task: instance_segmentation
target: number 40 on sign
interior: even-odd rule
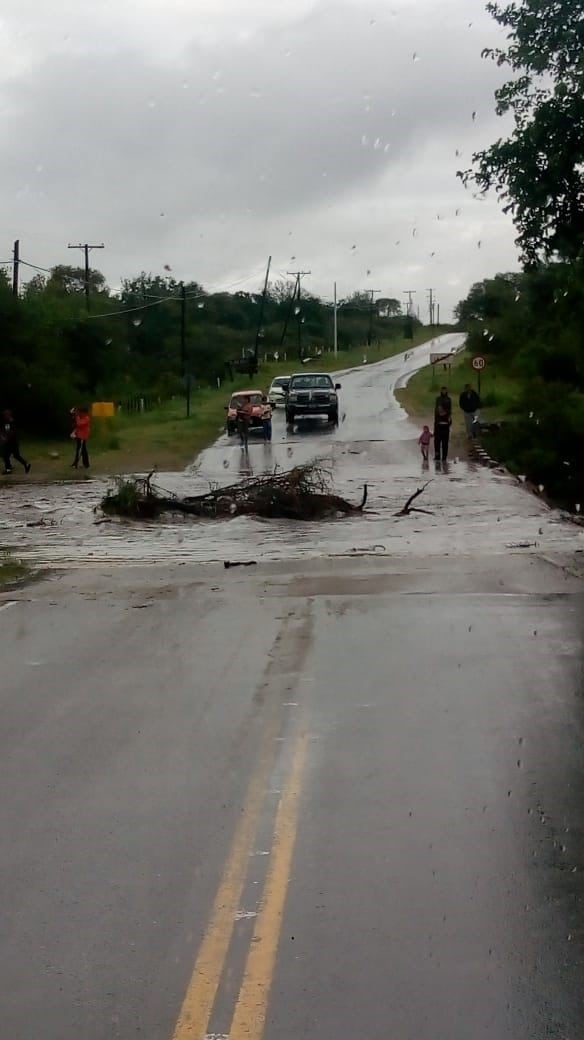
[[[472,368],[477,372],[478,382],[478,392],[480,396],[481,390],[481,373],[486,367],[486,358],[480,355],[477,355],[472,357]]]

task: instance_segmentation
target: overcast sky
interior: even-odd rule
[[[196,279],[208,287],[257,288],[268,254],[273,254],[275,278],[290,269],[308,270],[305,289],[330,297],[335,278],[341,295],[369,288],[403,299],[404,289],[415,289],[425,319],[427,288],[435,288],[446,318],[473,281],[517,266],[513,229],[494,198],[480,202],[456,180],[456,170],[469,164],[472,151],[492,143],[506,128],[494,114],[493,92],[505,73],[480,57],[481,49],[498,41],[498,29],[477,0],[51,0],[3,0],[0,25],[0,68],[3,157],[0,173],[5,257],[18,236],[23,258],[41,266],[80,261],[81,255],[66,250],[69,242],[105,243],[105,250],[92,256],[113,287],[142,269],[159,274],[169,264],[176,278]]]

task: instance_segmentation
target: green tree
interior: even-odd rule
[[[51,271],[47,284],[47,291],[60,295],[70,295],[83,293],[85,289],[85,273],[84,268],[65,265],[56,265]],[[107,292],[105,276],[97,270],[92,268],[89,273],[89,285],[91,293],[102,294]]]
[[[458,173],[466,184],[473,181],[482,192],[495,187],[507,213],[511,213],[518,232],[517,241],[525,261],[530,264],[555,255],[570,260],[580,255],[584,244],[584,25],[581,0],[516,0],[505,4],[492,2],[487,5],[488,12],[506,31],[509,42],[505,49],[487,49],[482,54],[511,69],[513,77],[496,92],[497,114],[513,116],[515,126],[511,136],[474,155],[474,169]]]

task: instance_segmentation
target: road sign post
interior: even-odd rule
[[[480,355],[477,355],[472,358],[472,368],[477,372],[478,386],[478,392],[479,398],[481,393],[481,373],[486,367],[486,360],[484,356]]]

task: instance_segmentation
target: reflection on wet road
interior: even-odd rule
[[[423,471],[416,442],[417,430],[395,400],[393,390],[426,363],[435,345],[429,344],[381,363],[341,374],[341,423],[337,430],[319,422],[305,422],[288,434],[281,409],[274,414],[274,440],[270,446],[251,437],[247,454],[224,434],[183,474],[160,474],[158,484],[172,491],[193,494],[211,484],[225,484],[278,467],[287,468],[318,456],[328,460],[338,492],[358,502],[364,482],[368,484],[370,513],[361,518],[343,518],[334,522],[298,524],[241,518],[222,523],[170,520],[150,526],[114,522],[97,524],[95,511],[106,485],[101,481],[42,487],[22,484],[2,491],[1,544],[18,547],[22,559],[59,565],[87,562],[172,562],[255,558],[274,560],[370,553],[396,555],[472,554],[478,550],[501,554],[526,543],[541,552],[570,551],[582,546],[582,534],[531,495],[506,473],[487,470],[462,458],[453,457],[446,472]],[[422,503],[433,515],[418,514],[404,522],[394,516],[423,479],[433,478]],[[460,335],[441,338],[441,349],[459,345]]]

